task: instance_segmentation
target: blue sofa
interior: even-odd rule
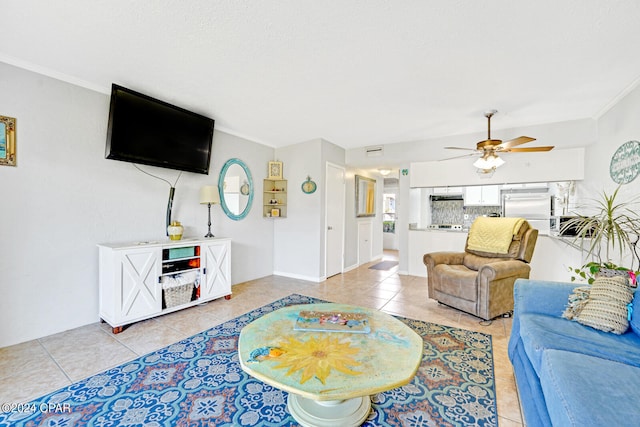
[[[545,426],[640,426],[640,292],[635,292],[633,302],[634,310],[628,331],[621,335],[603,332],[561,317],[570,295],[578,284],[519,279],[515,282],[514,295],[514,316],[508,351],[510,360],[513,366],[524,420],[528,427]]]

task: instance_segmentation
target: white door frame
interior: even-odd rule
[[[328,208],[330,201],[330,190],[328,185],[329,175],[329,168],[331,167],[342,171],[343,178],[343,182],[341,190],[342,194],[340,198],[342,207],[341,212],[341,218],[340,222],[341,232],[340,240],[341,244],[340,255],[340,271],[332,274],[340,274],[344,272],[345,220],[346,181],[346,169],[342,166],[330,162],[326,162],[325,169],[325,198],[324,227],[324,255],[324,277],[326,278],[328,273],[327,268],[329,254],[328,253],[328,217]],[[333,193],[331,196],[335,196]]]

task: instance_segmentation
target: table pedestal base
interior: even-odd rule
[[[334,401],[317,401],[299,396],[290,392],[288,399],[288,408],[293,418],[297,421],[304,427],[351,427],[360,426],[367,418],[371,409],[371,401],[369,396],[365,396],[346,400]]]

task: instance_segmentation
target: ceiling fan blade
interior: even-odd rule
[[[543,146],[539,147],[531,147],[517,148],[513,148],[505,150],[503,151],[512,152],[544,152],[552,150],[555,146]]]
[[[504,150],[526,143],[533,141],[535,141],[535,138],[533,138],[525,136],[521,136],[511,140],[503,142],[500,146],[499,148],[500,150]]]
[[[455,159],[460,158],[469,157],[479,155],[476,153],[469,153],[471,154],[466,154],[458,156],[451,157],[442,159],[437,160],[439,161],[443,161]]]
[[[470,148],[456,147],[443,147],[446,149],[450,149],[463,150],[476,151],[478,150]]]

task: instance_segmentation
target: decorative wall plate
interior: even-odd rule
[[[624,143],[618,148],[612,157],[610,165],[610,175],[613,181],[619,184],[627,184],[634,180],[640,172],[640,142],[633,140]]]
[[[301,187],[303,192],[306,194],[310,194],[316,191],[317,187],[317,186],[315,182],[311,180],[310,176],[308,176],[306,180],[306,181],[303,182]]]

